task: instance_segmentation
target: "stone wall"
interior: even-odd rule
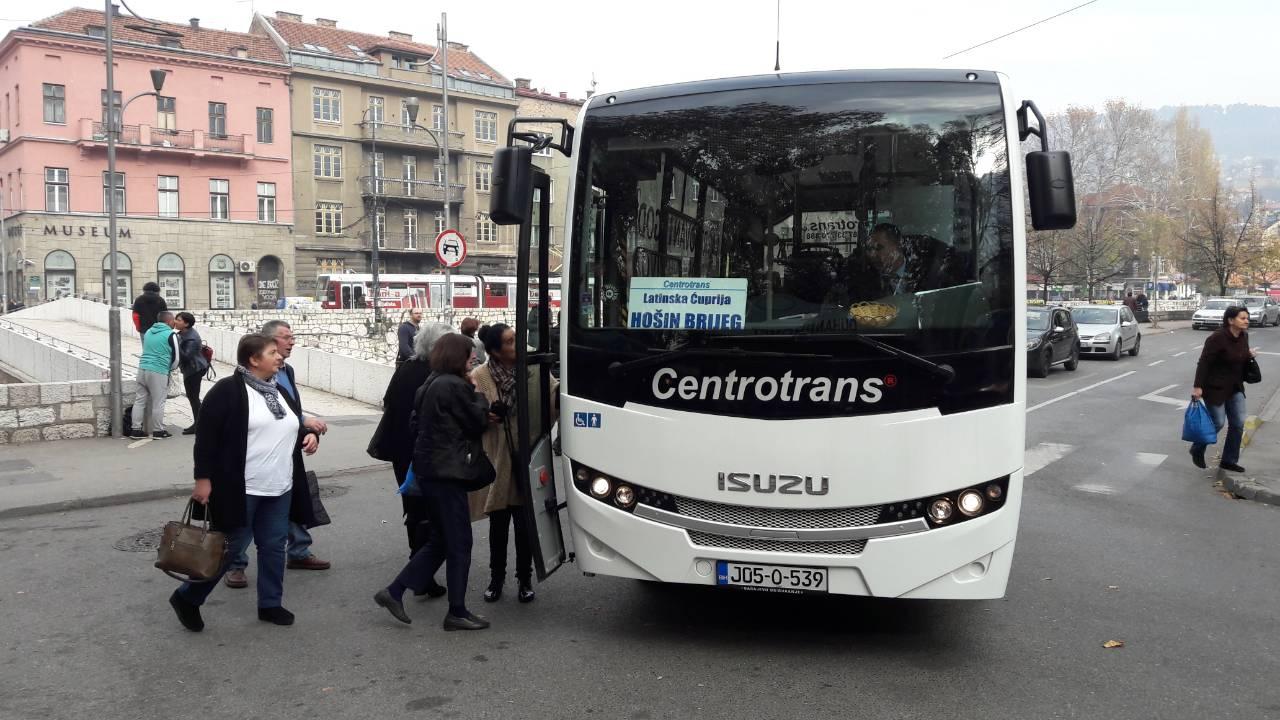
[[[108,382],[95,380],[53,383],[0,385],[0,444],[17,444],[42,441],[110,436],[110,395]],[[134,381],[128,379],[124,384],[125,403],[131,403],[136,387]]]

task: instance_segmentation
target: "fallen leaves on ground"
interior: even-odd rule
[[[1218,493],[1223,497],[1230,500],[1238,500],[1237,496],[1232,493],[1228,491],[1223,490]]]
[[[1104,642],[1102,646],[1107,649],[1122,648],[1125,646],[1125,642],[1121,640],[1109,640]]]

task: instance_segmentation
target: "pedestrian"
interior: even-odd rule
[[[419,391],[416,405],[418,433],[415,443],[414,470],[427,501],[431,517],[430,536],[425,546],[412,557],[392,583],[375,594],[374,601],[403,623],[411,622],[402,605],[405,589],[421,590],[444,562],[446,566],[448,612],[443,622],[444,630],[478,630],[488,628],[491,623],[467,609],[465,599],[471,558],[472,534],[467,487],[486,471],[492,479],[492,467],[480,468],[486,461],[478,445],[487,424],[487,403],[469,382],[466,367],[474,346],[461,334],[449,334],[437,340],[430,354],[431,375]]]
[[[281,392],[295,407],[304,427],[314,433],[317,442],[327,431],[327,424],[322,419],[314,417],[308,418],[303,413],[301,400],[293,368],[286,363],[292,352],[295,341],[290,325],[285,320],[272,320],[264,324],[260,334],[275,340],[282,364],[275,374],[274,379]],[[288,569],[327,570],[332,564],[315,556],[310,550],[313,540],[305,524],[290,520],[288,528],[288,542],[287,565]],[[246,588],[248,583],[244,571],[248,564],[247,551],[250,539],[246,533],[229,539],[232,557],[225,581],[229,588]],[[297,465],[302,468],[302,462],[300,457]]]
[[[482,339],[478,334],[480,327],[480,323],[475,317],[465,317],[460,324],[460,332],[465,336],[471,339],[473,343],[475,351],[475,356],[472,361],[477,366],[486,362],[486,351]]]
[[[1193,398],[1202,399],[1211,416],[1218,431],[1227,425],[1227,434],[1220,460],[1220,468],[1232,472],[1244,472],[1244,468],[1238,464],[1246,411],[1244,385],[1245,365],[1257,354],[1257,348],[1249,348],[1248,341],[1249,313],[1247,307],[1231,306],[1224,311],[1223,326],[1210,335],[1204,344],[1197,366],[1192,393]],[[1194,465],[1200,468],[1206,468],[1205,454],[1206,444],[1194,442],[1190,450]]]
[[[257,334],[243,336],[237,347],[237,372],[217,383],[208,394],[198,420],[194,449],[195,488],[191,492],[214,528],[231,535],[248,535],[257,546],[258,570],[258,619],[278,625],[292,625],[295,616],[282,606],[286,540],[290,521],[313,523],[312,501],[303,469],[302,455],[316,452],[318,435],[301,424],[301,412],[296,402],[281,390],[274,379],[283,362],[274,339]],[[169,599],[182,625],[197,633],[205,627],[199,609],[218,583],[219,576],[206,582],[184,583]]]
[[[516,415],[517,393],[528,392],[531,408],[538,408],[539,390],[536,373],[529,373],[523,388],[517,381],[515,330],[506,324],[498,323],[489,327],[484,337],[488,356],[487,363],[475,369],[471,375],[476,388],[489,402],[489,423],[482,440],[484,449],[495,468],[495,481],[488,488],[484,509],[489,518],[490,569],[492,578],[483,596],[486,602],[497,602],[501,597],[506,574],[509,531],[513,523],[515,527],[517,598],[523,604],[536,599],[532,584],[532,552],[524,514],[520,507],[523,503],[515,471],[518,466],[516,440],[520,429]],[[556,397],[556,385],[553,378],[551,397]]]
[[[440,337],[453,333],[452,326],[441,323],[433,323],[421,328],[416,336],[413,356],[397,368],[390,381],[383,399],[384,414],[379,426],[378,443],[379,457],[391,459],[397,489],[406,483],[408,470],[413,460],[415,436],[412,430],[412,418],[416,393],[430,375],[429,354]],[[401,501],[410,557],[424,546],[431,530],[426,498],[420,494],[401,494]],[[442,596],[445,590],[432,578],[425,587],[415,591],[416,595]]]
[[[414,308],[409,311],[406,319],[402,322],[397,331],[398,339],[398,350],[396,362],[401,364],[414,356],[414,339],[420,327],[422,312],[420,308]]]
[[[201,337],[194,328],[196,320],[192,313],[184,311],[176,314],[174,327],[177,332],[179,349],[179,370],[183,378],[184,390],[192,411],[192,424],[183,430],[183,435],[195,435],[201,404],[200,395],[201,383],[209,368],[209,363],[202,352],[203,344]]]
[[[1149,299],[1145,292],[1140,291],[1136,299],[1136,303],[1139,310],[1146,312],[1149,307]]]
[[[1123,301],[1123,303],[1131,312],[1136,313],[1138,309],[1137,301],[1134,297],[1132,291],[1128,291]]]
[[[143,293],[135,299],[132,306],[133,320],[136,329],[141,337],[144,337],[157,320],[159,313],[168,309],[165,301],[160,294],[160,286],[154,282],[146,282],[143,287]]]
[[[177,335],[173,330],[174,313],[163,309],[143,337],[143,348],[138,367],[135,398],[131,414],[131,424],[140,423],[145,426],[134,425],[129,435],[132,439],[149,437],[160,439],[168,438],[172,435],[164,429],[163,416],[171,372],[178,367],[179,353]],[[145,427],[149,415],[150,423]]]

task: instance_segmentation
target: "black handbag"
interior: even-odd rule
[[[1254,384],[1261,382],[1262,378],[1261,370],[1256,358],[1251,357],[1247,362],[1244,368],[1244,372],[1243,379],[1245,383]]]

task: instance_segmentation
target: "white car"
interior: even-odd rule
[[[1128,307],[1115,305],[1087,305],[1072,307],[1071,312],[1078,329],[1081,356],[1101,355],[1118,361],[1123,353],[1127,352],[1132,356],[1137,356],[1140,350],[1141,336],[1137,321]]]
[[[1239,304],[1235,300],[1227,298],[1211,298],[1199,309],[1192,315],[1192,328],[1214,330],[1222,327],[1224,313],[1228,307]]]

